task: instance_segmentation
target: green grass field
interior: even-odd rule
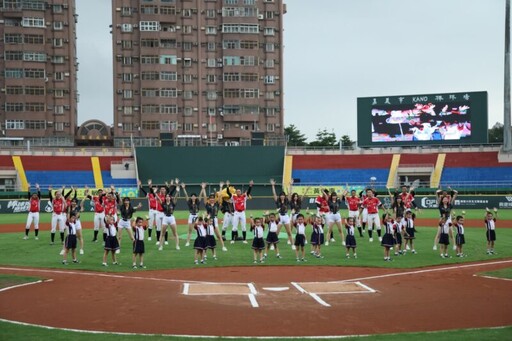
[[[41,279],[34,277],[20,276],[14,275],[0,274],[0,289],[8,287],[26,283],[35,282]]]
[[[481,274],[484,275],[495,277],[508,279],[512,279],[512,268],[505,268],[507,269],[503,269],[495,271],[485,272]]]
[[[512,257],[512,229],[501,229],[497,231],[496,256],[486,256],[486,241],[483,227],[466,228],[466,244],[464,250],[468,257],[462,258],[441,259],[438,251],[432,250],[436,229],[431,227],[417,227],[418,233],[415,241],[416,255],[409,253],[404,256],[395,256],[393,262],[383,262],[383,249],[375,237],[373,243],[369,243],[366,237],[362,238],[357,237],[358,247],[358,259],[346,259],[344,249],[336,232],[337,241],[321,248],[325,259],[318,259],[309,255],[310,246],[306,245],[308,263],[297,263],[294,251],[286,243],[285,233],[281,233],[280,251],[284,259],[276,259],[273,251],[270,251],[268,260],[265,264],[256,266],[290,265],[299,266],[366,266],[396,268],[413,268],[444,264],[449,264]],[[131,271],[131,245],[127,233],[123,231],[122,248],[119,257],[121,265],[106,268],[101,266],[103,252],[102,243],[91,243],[93,231],[89,228],[84,230],[85,254],[79,257],[81,264],[70,264],[66,266],[61,265],[60,245],[49,245],[50,237],[47,229],[40,232],[40,240],[34,240],[32,230],[29,240],[22,240],[25,215],[21,214],[2,215],[2,223],[20,223],[20,233],[1,233],[3,251],[11,257],[1,257],[0,265],[40,267],[51,268],[62,268],[114,272]],[[172,239],[163,251],[158,251],[153,238],[152,242],[146,241],[145,264],[149,270],[193,267],[194,250],[190,247],[184,247],[187,226],[179,226],[181,251],[175,250]],[[227,253],[217,249],[218,260],[214,261],[210,258],[205,267],[242,266],[254,266],[250,241],[248,245],[238,242],[233,245],[226,241]],[[82,217],[84,226],[91,226],[89,213]],[[187,212],[178,212],[177,219],[185,219]],[[42,214],[43,222],[49,220],[49,214]],[[430,216],[433,211],[423,211],[422,216]],[[252,239],[252,234],[248,231],[248,239]],[[455,256],[455,251],[450,251],[451,256]],[[253,212],[255,215],[262,212]],[[227,234],[229,240],[229,230]]]
[[[317,259],[309,255],[310,245],[306,246],[308,263],[296,263],[294,251],[286,244],[285,234],[281,235],[281,252],[283,259],[276,259],[271,251],[267,262],[262,265],[252,264],[252,251],[249,244],[245,245],[239,242],[233,245],[226,243],[229,252],[223,252],[218,248],[218,261],[213,261],[210,257],[205,267],[246,266],[267,266],[284,265],[301,266],[306,269],[310,266],[359,266],[397,268],[414,268],[445,264],[450,264],[507,258],[512,257],[512,229],[501,228],[498,220],[496,255],[490,257],[486,253],[485,229],[481,226],[466,226],[466,244],[464,251],[468,256],[464,258],[441,259],[438,251],[431,250],[436,230],[433,226],[419,226],[415,243],[418,254],[393,257],[393,262],[383,262],[383,249],[376,238],[373,243],[369,243],[366,236],[362,238],[356,237],[358,244],[358,259],[345,259],[345,251],[336,232],[337,242],[321,249],[325,259]],[[172,239],[163,251],[158,251],[153,238],[153,242],[146,241],[145,270],[131,270],[131,244],[126,233],[123,234],[123,245],[119,258],[121,266],[101,267],[103,251],[101,243],[92,243],[92,213],[84,213],[82,218],[85,240],[85,255],[79,257],[81,264],[72,264],[65,266],[61,264],[60,245],[49,246],[50,237],[48,229],[41,230],[39,241],[34,240],[32,229],[29,240],[22,240],[26,215],[22,214],[0,215],[0,224],[20,224],[19,232],[0,234],[3,254],[8,256],[0,257],[0,266],[20,266],[52,268],[74,270],[89,270],[105,272],[124,272],[197,267],[193,262],[194,250],[190,247],[185,247],[182,239],[180,251],[174,249]],[[512,338],[512,327],[497,329],[462,330],[441,332],[383,335],[364,337],[363,340],[422,340],[434,337],[437,341],[458,339],[475,340],[504,340]],[[71,338],[78,340],[110,340],[119,336],[104,334],[97,335],[16,325],[0,322],[1,340],[18,340],[22,334],[24,339],[29,340],[43,339],[62,340]],[[468,210],[466,217],[472,219],[483,219],[484,212],[480,210]],[[420,213],[420,218],[437,218],[437,210],[425,210]],[[512,210],[499,211],[499,219],[512,220]],[[502,275],[508,278],[512,277],[512,268],[490,274],[494,276]],[[155,340],[179,340],[175,337],[151,336]],[[186,236],[187,226],[179,226],[180,239]],[[188,212],[177,212],[177,219],[186,219]],[[42,222],[49,222],[50,214],[43,213],[41,217]],[[140,339],[140,336],[122,336],[128,340]],[[252,211],[253,216],[262,215],[261,211]],[[252,234],[248,232],[248,238],[252,240]],[[450,253],[453,257],[455,252],[450,249]]]

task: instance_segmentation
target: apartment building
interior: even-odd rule
[[[137,139],[139,145],[154,145],[159,139],[178,145],[230,145],[269,144],[283,138],[283,17],[286,12],[286,5],[280,0],[112,0],[112,26],[114,85],[114,127],[115,145],[124,145],[132,138]]]
[[[76,58],[76,17],[74,0],[0,0],[0,145],[26,145],[29,141],[34,145],[52,146],[51,145],[72,146],[77,125],[77,74],[78,64]]]

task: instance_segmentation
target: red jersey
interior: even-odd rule
[[[371,197],[366,197],[368,198],[365,198],[362,204],[363,206],[367,208],[368,212],[368,214],[374,214],[378,213],[379,206],[381,206],[381,203],[379,199],[375,197],[369,198]]]
[[[320,213],[327,213],[330,211],[328,202],[327,201],[324,196],[320,195],[316,198],[315,203],[317,204],[317,208]]]
[[[94,209],[96,213],[103,213],[105,209],[104,208],[104,207],[100,201],[100,197],[98,196],[94,196],[92,199],[92,200],[94,204]]]
[[[116,199],[110,199],[104,198],[103,201],[105,206],[105,210],[107,215],[113,215],[117,213],[117,204]]]
[[[166,195],[165,194],[157,193],[156,195],[160,198],[161,202],[160,201],[156,200],[156,208],[154,208],[160,212],[163,212],[164,210],[161,204],[162,201],[164,204],[166,199]],[[155,197],[154,197],[155,199],[157,198]]]
[[[147,197],[148,199],[149,208],[155,210],[157,209],[157,200],[154,194],[150,193],[149,193]]]
[[[29,202],[30,204],[30,208],[29,212],[34,213],[39,212],[40,210],[40,202],[39,198],[35,199],[31,198]]]
[[[405,208],[411,208],[412,204],[413,199],[414,201],[414,197],[412,194],[408,193],[401,193],[400,196],[404,205]]]
[[[237,195],[233,195],[232,197],[234,205],[235,210],[239,212],[245,211],[246,207],[245,208],[246,204],[247,196],[245,193],[239,196]]]
[[[62,198],[58,199],[53,199],[52,205],[53,207],[53,212],[56,214],[62,214],[65,208],[65,204],[62,199]]]
[[[348,206],[350,211],[358,211],[360,203],[361,203],[360,198],[356,196],[357,197],[349,196],[351,197],[346,197],[346,202]]]

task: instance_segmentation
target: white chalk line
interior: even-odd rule
[[[184,295],[188,295],[189,291],[190,284],[188,283],[184,283],[183,289],[183,293]]]
[[[168,337],[185,338],[197,338],[206,339],[219,338],[219,336],[207,335],[168,334],[160,334],[139,333],[121,332],[101,331],[64,328],[54,327],[36,324],[9,320],[0,318],[0,322],[10,323],[12,324],[24,326],[40,328],[50,330],[57,330],[87,334],[108,335],[139,336],[154,336],[156,335]],[[269,339],[280,339],[285,340],[292,339],[340,339],[373,336],[370,334],[356,334],[352,335],[338,335],[316,336],[222,336],[223,339],[260,339],[264,340]],[[485,329],[486,330],[498,330],[508,328],[511,326],[500,326],[496,327],[462,329],[466,331],[473,331]],[[446,331],[429,331],[421,333],[428,334],[433,334],[442,333]],[[404,333],[394,333],[390,334],[382,334],[388,336],[397,335],[401,335]]]
[[[358,281],[354,283],[358,284],[357,285],[365,289],[369,292],[371,293],[375,293],[378,292],[374,289],[373,289],[366,285]]]
[[[326,307],[330,307],[332,306],[318,296],[317,294],[309,292],[297,283],[295,282],[291,282],[292,285],[300,292],[304,294],[308,294],[311,297],[321,305]]]
[[[248,296],[251,304],[253,308],[258,308],[259,306],[259,305],[254,294],[249,294]]]
[[[482,275],[475,274],[472,276],[477,277],[479,277],[489,279],[497,280],[508,281],[512,281],[512,279],[508,278],[494,277],[496,276]]]
[[[43,280],[37,280],[37,281],[25,283],[20,284],[7,287],[0,289],[0,293],[1,292],[17,288],[26,286],[30,286],[31,285],[43,283]]]

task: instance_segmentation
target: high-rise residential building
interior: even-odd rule
[[[77,72],[78,64],[76,58],[76,25],[75,0],[0,0],[0,139],[1,144],[26,144],[28,140],[34,145],[73,145],[77,122]]]
[[[280,0],[112,0],[113,21],[112,28],[114,63],[114,133],[116,145],[126,143],[130,137],[138,138],[139,144],[152,144],[160,138],[172,140],[179,145],[246,145],[259,140],[268,144],[283,138],[283,17],[286,12],[286,5]]]

